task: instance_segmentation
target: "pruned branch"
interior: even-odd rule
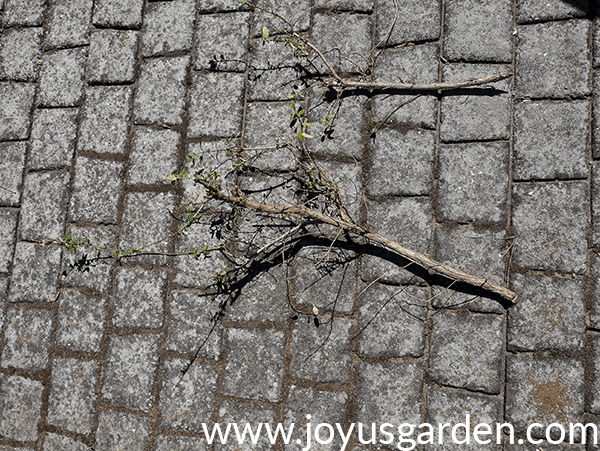
[[[515,303],[518,295],[507,288],[493,282],[488,279],[472,275],[445,265],[407,247],[385,236],[370,230],[354,222],[333,217],[302,205],[280,206],[259,203],[249,199],[238,189],[234,196],[226,194],[214,184],[201,179],[196,180],[208,190],[208,195],[232,205],[271,215],[293,217],[302,222],[308,217],[324,224],[328,224],[381,245],[424,268],[431,273],[438,273],[455,281],[460,282],[495,293],[511,303]]]

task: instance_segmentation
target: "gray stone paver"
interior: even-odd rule
[[[424,0],[334,0],[325,2],[260,0],[292,20],[297,31],[321,47],[342,75],[356,80],[433,83],[508,72],[515,75],[491,85],[449,91],[341,90],[314,76],[322,64],[314,52],[300,60],[278,32],[285,24],[234,0],[0,0],[0,433],[0,451],[33,450],[224,451],[270,449],[298,450],[304,446],[308,414],[313,432],[320,422],[356,426],[347,451],[407,448],[410,442],[399,443],[398,424],[445,423],[510,422],[521,440],[529,423],[600,422],[600,284],[600,138],[600,79],[594,71],[600,64],[600,22],[595,2],[570,0]],[[170,182],[166,177],[174,171],[219,168],[225,193],[238,184],[251,199],[282,205],[308,200],[300,182],[283,178],[282,171],[299,166],[288,146],[254,161],[252,173],[239,177],[232,159],[237,144],[258,148],[286,140],[300,145],[291,120],[289,93],[297,92],[312,128],[305,144],[319,166],[337,183],[354,219],[448,265],[505,284],[520,295],[513,307],[471,288],[439,285],[439,277],[398,268],[402,260],[356,238],[357,248],[330,227],[306,226],[310,231],[336,237],[338,246],[305,237],[262,270],[230,298],[215,282],[214,275],[231,264],[230,252],[243,259],[289,227],[254,215],[244,219],[212,199],[205,207],[222,220],[216,227],[204,222],[147,250],[178,254],[219,244],[218,234],[237,233],[241,241],[205,257],[152,255],[133,258],[95,260],[98,245],[107,253],[149,244],[177,230],[180,204],[206,200],[203,188],[190,180]],[[258,444],[239,445],[232,435],[226,445],[207,442],[202,425],[214,422],[297,424],[290,444],[271,445],[263,434]],[[594,444],[452,444],[446,427],[444,444],[432,443],[422,449],[593,451]],[[336,451],[343,445],[335,428],[331,443],[313,443],[311,450]],[[64,234],[85,240],[75,252],[56,244]],[[395,437],[389,444],[379,427],[387,422]],[[370,435],[375,422],[377,443],[365,444]],[[192,162],[184,155],[189,151],[203,157]],[[263,25],[271,38],[261,39]]]

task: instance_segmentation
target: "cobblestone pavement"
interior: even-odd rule
[[[344,99],[333,135],[318,127],[309,143],[326,169],[337,175],[356,215],[379,231],[441,261],[508,285],[520,294],[518,305],[509,308],[494,302],[416,282],[374,316],[401,285],[415,281],[377,255],[362,255],[318,280],[305,271],[322,248],[305,248],[290,273],[292,290],[316,304],[324,323],[335,306],[334,322],[319,326],[292,318],[282,268],[277,266],[248,285],[211,334],[211,317],[220,299],[206,295],[206,281],[194,276],[211,274],[224,263],[218,259],[196,261],[155,255],[63,274],[81,256],[49,243],[68,233],[124,247],[149,243],[174,231],[177,223],[167,213],[196,194],[192,185],[172,186],[164,177],[185,164],[187,152],[222,151],[226,138],[241,135],[245,146],[262,145],[287,132],[289,80],[298,74],[290,48],[261,40],[261,28],[278,22],[229,0],[0,0],[0,442],[0,450],[234,450],[236,445],[207,445],[201,424],[218,422],[299,424],[290,446],[260,441],[253,449],[293,450],[308,413],[316,423],[377,423],[462,422],[468,412],[479,422],[510,422],[521,439],[529,423],[600,422],[600,256],[600,172],[599,117],[600,18],[586,0],[341,0],[317,5],[317,0],[268,1],[327,52],[337,69],[352,77],[361,55],[382,41],[389,48],[372,62],[375,81],[453,81],[508,71],[515,76],[494,84],[494,92],[480,88],[424,96],[394,112],[410,93],[359,93]],[[200,226],[155,248],[172,253],[212,239],[209,230]],[[283,154],[261,162],[266,169],[284,169],[294,163]],[[593,450],[595,445],[541,445],[542,450]],[[382,445],[360,444],[355,433],[347,450],[373,451]],[[379,123],[389,116],[389,126],[370,136],[370,119]],[[340,449],[339,436],[330,444],[312,444],[319,450]],[[425,449],[464,449],[450,443],[448,428],[445,443]],[[316,124],[325,109],[317,103],[309,112]],[[181,372],[199,349],[198,357],[182,379]],[[506,451],[536,447],[504,444]],[[472,449],[499,449],[495,442]],[[390,34],[396,2],[400,10]],[[261,188],[261,179],[243,182]]]

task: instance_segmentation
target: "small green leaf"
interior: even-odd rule
[[[262,39],[265,40],[269,38],[269,32],[265,25],[264,27],[263,25],[262,30]]]

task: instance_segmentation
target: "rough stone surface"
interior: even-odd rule
[[[182,124],[185,100],[185,79],[187,67],[189,63],[189,57],[178,57],[174,58],[147,60],[142,64],[138,88],[136,94],[134,108],[134,119],[137,124],[154,124],[158,123],[178,125]]]
[[[98,352],[106,330],[106,322],[108,302],[108,298],[104,296],[90,296],[73,289],[63,289],[60,293],[57,325],[56,330],[55,345],[85,352]]]
[[[116,228],[109,226],[83,226],[79,227],[72,225],[67,228],[66,236],[72,236],[76,240],[82,239],[85,244],[78,247],[77,251],[67,252],[64,255],[62,270],[62,280],[64,285],[69,286],[85,287],[98,292],[109,293],[111,286],[111,280],[112,268],[108,261],[102,261],[90,262],[88,261],[96,257],[97,253],[95,248],[106,249],[114,249],[116,244],[115,240]],[[81,265],[84,262],[89,262],[90,265]],[[87,240],[91,240],[89,247]]]
[[[151,335],[131,334],[133,335],[115,336],[111,337],[102,391],[102,400],[106,402],[132,410],[148,413],[152,407],[153,401],[151,395],[158,365],[158,343],[155,335]]]
[[[406,198],[397,200],[386,200],[379,202],[367,202],[368,217],[369,223],[374,230],[418,252],[428,254],[432,235],[430,224],[432,216],[431,206],[428,199],[420,198]],[[388,254],[372,251],[363,256],[361,268],[361,276],[364,281],[369,282],[377,279],[382,282],[389,283],[415,283],[421,280],[412,273],[407,271],[402,267],[413,268],[408,261],[389,258]]]
[[[171,230],[171,221],[164,219],[168,212],[173,210],[174,196],[170,193],[140,193],[132,192],[125,196],[121,238],[119,244],[122,248],[141,247],[151,244],[167,236]],[[170,240],[165,240],[146,249],[147,252],[168,252]],[[149,262],[166,262],[166,256],[146,256],[128,259],[132,262],[140,261]]]
[[[42,64],[39,79],[40,86],[37,95],[37,102],[38,106],[49,107],[61,107],[78,106],[84,91],[84,70],[87,57],[87,49],[83,48],[77,48],[73,49],[67,49],[45,54],[42,58]]]
[[[432,379],[440,384],[493,394],[500,394],[502,382],[502,372],[504,324],[503,318],[478,315],[471,315],[467,316],[452,312],[443,312],[433,317],[433,333],[431,339],[431,352],[429,372]]]
[[[33,441],[37,440],[37,432],[41,416],[42,396],[43,386],[41,382],[16,375],[0,374],[0,403],[4,406],[0,413],[0,433],[5,439],[21,441]]]
[[[517,23],[526,23],[553,20],[570,19],[584,16],[592,10],[592,3],[587,0],[577,1],[553,0],[549,0],[542,4],[533,0],[519,0],[516,2],[517,8],[516,13]]]
[[[220,309],[220,304],[224,299],[220,297],[206,294],[202,292],[178,290],[172,292],[169,304],[170,311],[168,327],[168,337],[166,341],[166,349],[183,354],[195,355],[197,351],[199,357],[206,358],[218,359],[223,326],[220,322],[215,324],[212,318]]]
[[[534,422],[540,423],[545,427],[549,424],[554,422],[562,424],[568,431],[568,423],[582,422],[584,411],[584,400],[582,388],[584,381],[584,368],[580,361],[574,358],[542,357],[522,354],[507,356],[507,371],[505,420],[512,423],[516,432],[524,432],[527,426]],[[532,435],[536,437],[541,436],[542,429],[534,429]]]
[[[98,25],[108,27],[126,27],[137,28],[141,27],[142,21],[142,15],[144,4],[144,0],[96,0],[94,3],[94,13],[92,21],[94,25]]]
[[[574,21],[554,22],[523,26],[518,30],[518,43],[516,55],[515,84],[515,92],[520,97],[539,98],[543,97],[558,98],[587,95],[591,92],[590,67],[591,69],[590,52],[587,38],[590,25],[587,21],[573,20]]]
[[[155,451],[206,451],[210,448],[205,439],[184,436],[162,435],[155,438]]]
[[[372,146],[371,159],[371,171],[367,188],[367,194],[375,196],[427,195],[433,190],[433,165],[436,142],[435,132],[420,130],[407,130],[399,132],[392,129],[383,129],[377,135]]]
[[[567,280],[538,275],[525,275],[515,274],[511,279],[511,289],[520,293],[518,304],[509,310],[508,321],[508,345],[510,349],[522,351],[578,351],[584,348],[585,338],[586,307],[585,302],[585,284],[580,280]]]
[[[264,432],[268,424],[273,431],[276,428],[275,413],[272,407],[261,406],[247,406],[243,404],[225,401],[220,405],[218,421],[220,424],[237,423],[239,430],[241,431],[248,427],[254,430],[257,428],[258,423],[263,423]],[[240,445],[236,442],[228,441],[227,444],[216,443],[215,449],[219,451],[234,451]],[[261,434],[258,440],[259,449],[270,450],[274,448],[274,444],[270,444],[267,434]]]
[[[371,21],[369,16],[357,15],[327,15],[315,14],[313,21],[313,38],[315,44],[323,53],[335,70],[344,73],[355,73],[360,72],[368,66],[365,56],[371,49]],[[317,58],[315,62],[317,66],[324,67],[323,63]]]
[[[77,221],[85,221],[108,224],[114,224],[117,220],[117,204],[122,188],[122,181],[123,163],[114,161],[95,159],[79,156],[76,161],[72,195],[70,205],[70,219]]]
[[[392,0],[377,1],[376,42],[382,41],[386,45],[391,46],[402,43],[429,40],[436,40],[440,37],[441,27],[440,22],[442,5],[440,0],[429,0],[418,2],[414,2],[410,0],[401,0],[396,2]],[[397,6],[397,16],[395,6]]]
[[[361,304],[359,322],[361,333],[359,337],[359,351],[368,356],[378,357],[382,356],[399,357],[421,357],[425,349],[425,324],[427,301],[429,297],[428,290],[414,287],[401,287],[375,284],[368,288],[361,296]]]
[[[45,47],[50,48],[59,48],[80,46],[89,44],[89,24],[91,17],[93,5],[93,0],[54,0],[50,2],[48,25],[47,31],[45,37]]]
[[[509,78],[489,84],[484,87],[465,88],[463,92],[466,97],[449,94],[442,97],[440,137],[443,141],[450,142],[472,140],[476,141],[485,140],[507,140],[510,136],[511,108],[510,95],[511,79]],[[499,65],[465,64],[450,64],[443,67],[442,72],[443,82],[455,82],[497,74],[511,71],[510,66]]]
[[[419,362],[389,362],[387,363],[361,363],[358,367],[358,383],[357,392],[359,396],[356,408],[356,420],[368,427],[363,437],[370,437],[369,425],[374,422],[378,424],[387,423],[397,424],[399,420],[410,423],[420,423],[421,415],[423,380],[423,365]],[[378,440],[387,439],[378,434]]]
[[[430,448],[435,449],[461,450],[467,448],[482,450],[496,449],[496,423],[502,423],[502,405],[500,400],[496,398],[442,389],[437,387],[430,387],[427,396],[427,414],[426,421],[439,429],[439,425],[448,423],[453,427],[460,423],[465,423],[467,414],[470,415],[471,428],[478,423],[488,423],[492,428],[492,436],[480,436],[483,439],[491,437],[492,441],[490,445],[479,445],[475,443],[471,434],[471,443],[468,445],[452,443],[451,428],[444,428],[443,437],[438,437],[438,430],[434,434],[437,440],[443,440],[443,447],[437,443]],[[465,440],[464,428],[457,428],[456,438],[460,441]]]
[[[545,101],[521,102],[516,105],[515,114],[514,149],[513,178],[517,180],[529,180],[586,178],[588,174],[589,149],[587,144],[589,133],[589,118],[590,106],[588,100],[582,101],[552,102]]]
[[[225,374],[223,382],[223,390],[226,395],[273,402],[279,401],[281,394],[281,382],[283,370],[284,346],[284,337],[283,332],[272,330],[253,330],[230,328],[227,332],[227,341],[230,352],[225,368]],[[260,361],[260,365],[255,364]]]
[[[16,207],[20,205],[26,152],[27,151],[26,144],[22,142],[14,143],[0,143],[0,170],[3,174],[2,185],[4,189],[0,189],[0,206]]]
[[[78,145],[79,150],[113,154],[124,154],[129,128],[128,123],[131,113],[131,106],[132,88],[119,86],[109,87],[99,87],[89,87],[86,91],[86,100],[83,107],[83,114]]]
[[[100,29],[93,31],[90,37],[90,45],[86,75],[88,82],[103,83],[119,83],[130,82],[134,80],[135,71],[134,67],[138,44],[139,36],[139,32],[132,31]]]
[[[72,438],[65,436],[52,433],[47,433],[44,443],[43,451],[91,451],[91,448],[78,441],[77,441]]]
[[[347,319],[339,318],[331,318],[331,315],[319,315],[319,319],[324,325],[317,327],[313,319],[309,322],[298,319],[292,332],[292,352],[291,373],[293,377],[313,380],[325,383],[344,383],[348,381],[350,368],[352,360],[348,340],[351,335],[351,323]]]
[[[4,349],[2,353],[2,368],[13,368],[37,371],[45,369],[48,364],[48,355],[50,343],[53,315],[51,311],[35,309],[15,308],[8,310],[6,316],[6,328],[4,332]]]
[[[513,264],[518,267],[524,267],[532,269],[552,269],[575,273],[583,273],[586,267],[587,251],[586,227],[588,222],[587,195],[584,182],[555,182],[557,183],[537,184],[524,183],[513,186],[513,227],[519,238],[516,242],[513,253]]]
[[[33,99],[35,91],[35,86],[31,84],[22,83],[0,82],[0,140],[10,140],[25,139],[29,136],[30,120],[30,111],[33,103]]]
[[[149,418],[143,417],[121,412],[106,410],[100,414],[98,422],[98,429],[96,435],[96,451],[110,451],[108,450],[123,451],[127,450],[136,451],[144,451],[149,434]]]
[[[46,0],[11,0],[6,2],[2,19],[3,26],[39,26],[43,25]]]
[[[591,210],[592,216],[592,242],[594,246],[598,246],[600,243],[600,162],[594,161],[592,163],[591,192],[591,202],[592,206]]]
[[[57,426],[72,432],[88,435],[91,431],[96,399],[96,385],[98,377],[98,364],[94,361],[88,361],[58,357],[54,359],[51,380],[52,388],[50,393],[47,422],[52,425]]]
[[[23,193],[24,199],[22,207],[19,230],[21,239],[33,241],[45,239],[49,241],[58,239],[63,233],[66,219],[67,191],[67,186],[69,179],[69,174],[64,172],[52,172],[50,173],[32,173],[26,174]]]
[[[383,52],[375,61],[374,74],[374,79],[379,82],[400,83],[430,83],[438,81],[439,49],[438,44],[425,44],[420,45],[401,47]],[[413,100],[416,93],[400,93],[388,94],[382,92],[373,98],[373,119],[379,122],[408,124],[419,127],[435,129],[437,120],[437,104],[434,97],[426,95]]]
[[[505,230],[496,231],[476,228],[469,225],[462,226],[448,227],[440,226],[435,229],[436,260],[449,266],[480,277],[484,277],[503,286],[505,278]],[[465,308],[477,312],[503,314],[504,308],[494,300],[449,288],[433,286],[433,292],[435,297],[433,303],[436,308]]]
[[[260,5],[267,10],[277,11],[282,16],[292,23],[295,31],[300,32],[308,30],[310,23],[310,10],[312,5],[309,0],[298,0],[292,4],[286,0],[261,0]],[[262,34],[262,27],[265,26],[269,30],[287,29],[287,25],[281,19],[264,14],[259,17],[255,22],[252,31],[252,37],[260,37]],[[224,9],[236,9],[239,4],[230,0],[208,0],[206,3],[214,5],[213,7],[217,5]]]
[[[591,286],[593,299],[592,304],[592,308],[590,312],[590,320],[592,327],[599,328],[600,322],[600,285],[598,282],[600,279],[600,256],[594,252],[591,256],[591,270],[592,282]]]
[[[37,244],[21,241],[16,244],[13,266],[13,274],[10,287],[9,302],[53,302],[56,295],[62,249],[54,247],[43,247]]]
[[[149,128],[135,129],[132,141],[132,150],[126,180],[129,185],[154,185],[161,184],[165,185],[171,182],[165,178],[176,169],[178,153],[180,142],[180,136],[177,132],[170,130],[157,130]]]
[[[246,70],[247,41],[249,32],[249,23],[250,15],[245,12],[233,15],[200,15],[197,22],[196,45],[194,65],[195,70],[209,70],[242,72]]]
[[[26,28],[24,29],[5,29],[0,39],[0,78],[17,81],[37,81],[39,66],[37,62],[41,56],[41,42],[43,34],[43,28]]]
[[[475,0],[463,1],[454,0],[445,3],[444,23],[446,28],[444,36],[444,57],[451,61],[488,61],[512,63],[512,32],[513,16],[512,12],[513,4],[510,0],[492,1],[479,1]]]
[[[240,131],[242,123],[242,114],[244,77],[240,75],[207,73],[209,74],[193,74],[190,100],[188,136],[192,138],[203,136],[229,137],[235,135]],[[216,98],[220,98],[219,104],[212,101]]]
[[[148,3],[144,15],[144,26],[142,36],[142,52],[143,56],[153,56],[188,50],[191,48],[193,40],[193,28],[195,16],[195,6],[196,2],[193,0],[174,0],[167,2]]]
[[[343,417],[348,398],[347,394],[343,392],[319,391],[309,388],[302,388],[295,386],[291,386],[288,396],[285,413],[284,427],[287,431],[293,421],[297,425],[302,424],[302,428],[297,428],[292,436],[292,444],[300,442],[304,447],[306,443],[306,428],[305,424],[310,423],[313,432],[320,423],[327,423],[331,425],[343,423]],[[333,440],[328,444],[320,444],[313,439],[310,448],[322,451],[333,451],[341,448],[341,437],[336,433]],[[290,451],[298,447],[294,445],[284,445],[284,450]],[[321,430],[319,436],[324,439],[328,436],[329,432]],[[310,411],[311,418],[307,420],[306,413]]]
[[[600,381],[599,377],[600,373],[600,366],[598,359],[600,355],[600,338],[598,334],[591,334],[588,339],[591,343],[592,367],[592,377],[591,396],[590,411],[595,414],[600,413]]]
[[[217,372],[210,366],[197,362],[189,366],[189,361],[180,359],[168,359],[164,362],[159,404],[159,424],[166,429],[197,433],[202,432],[202,423],[212,426],[210,419],[214,405],[214,394],[217,384]],[[182,370],[187,368],[187,372],[182,377]]]
[[[116,270],[115,287],[113,299],[114,307],[112,322],[115,327],[136,328],[160,328],[162,324],[164,298],[165,300],[167,278],[164,271],[154,271],[138,268],[123,267]]]
[[[76,109],[38,109],[34,112],[31,134],[30,149],[28,159],[28,168],[33,170],[46,169],[59,169],[70,166],[74,155],[77,126],[76,122],[78,113]]]
[[[5,208],[0,208],[0,273],[6,273],[8,272],[13,260],[13,255],[16,244],[16,232],[18,221],[18,210]]]

